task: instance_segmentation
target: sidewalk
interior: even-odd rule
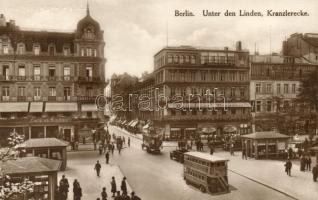
[[[142,134],[138,133],[139,134],[133,134],[124,129],[120,128],[116,126],[110,126],[110,128],[115,128],[113,129],[118,130],[131,137],[133,137],[137,139],[142,140]],[[163,141],[163,147],[176,147],[178,146],[176,141]]]
[[[110,160],[110,164],[106,165],[105,162],[104,155],[100,156],[95,152],[90,151],[86,152],[81,152],[68,154],[68,160],[67,167],[66,171],[60,171],[58,174],[58,182],[64,173],[69,182],[70,188],[69,187],[68,200],[73,199],[73,183],[74,179],[77,179],[81,185],[83,194],[82,199],[89,200],[96,200],[97,197],[101,197],[100,193],[101,193],[103,187],[105,187],[108,195],[108,199],[112,199],[111,186],[110,182],[113,175],[116,181],[117,186],[117,190],[121,191],[120,190],[121,181],[124,176],[119,166],[115,165],[112,160],[113,160],[111,155]],[[101,170],[100,177],[97,177],[94,167],[96,160],[99,160],[102,166]],[[127,184],[128,194],[130,194],[132,190],[129,184],[129,178],[128,176],[126,182]]]
[[[256,160],[251,158],[247,160],[243,160],[241,156],[241,152],[235,152],[235,156],[230,156],[229,152],[216,152],[215,155],[225,158],[229,159],[228,166],[231,171],[238,174],[246,177],[274,189],[300,200],[317,200],[318,196],[318,182],[313,182],[312,176],[312,172],[301,172],[299,165],[293,164],[290,178],[285,172],[284,162],[275,160]]]

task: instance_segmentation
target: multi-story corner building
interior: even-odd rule
[[[302,58],[306,60],[311,63],[318,63],[318,34],[316,33],[304,33],[306,34],[293,33],[287,40],[283,42],[282,52],[284,56],[293,56],[298,58]]]
[[[99,23],[92,18],[87,7],[87,13],[85,17],[78,22],[76,30],[71,32],[32,31],[19,28],[14,21],[7,22],[3,14],[0,17],[0,128],[1,138],[5,138],[14,128],[19,134],[24,134],[27,138],[50,137],[60,137],[66,140],[77,139],[83,134],[87,134],[87,130],[96,128],[96,125],[103,120],[103,111],[98,110],[95,104],[95,97],[102,94],[106,85],[105,80],[105,67],[104,48],[105,44],[102,31]]]
[[[308,60],[300,57],[296,58],[296,57],[276,55],[262,55],[264,56],[255,55],[250,57],[251,65],[250,97],[252,107],[253,123],[255,123],[256,131],[265,130],[263,131],[275,129],[277,124],[275,116],[282,113],[286,113],[295,108],[295,104],[294,100],[296,99],[301,87],[301,81],[305,79],[306,77],[317,69],[317,65],[314,65],[308,62]],[[299,126],[304,126],[302,122]]]
[[[250,131],[249,71],[249,52],[241,49],[241,44],[239,41],[235,50],[230,50],[226,48],[220,50],[214,49],[195,48],[190,46],[168,47],[161,49],[154,57],[154,70],[156,94],[157,98],[154,108],[154,125],[164,129],[165,136],[172,139],[186,137],[195,133],[198,129],[208,127],[213,130],[218,134],[223,134],[232,132],[241,133],[246,133]],[[176,102],[183,101],[180,110],[180,103]],[[174,97],[178,98],[176,101]]]

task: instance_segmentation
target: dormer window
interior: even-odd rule
[[[34,55],[39,55],[40,53],[40,45],[36,44],[33,46],[33,49]]]
[[[85,27],[83,37],[86,39],[94,39],[95,38],[94,29],[92,26],[90,26],[86,28]]]
[[[25,45],[23,43],[19,43],[17,47],[17,54],[21,54],[19,55],[24,54],[25,49]]]

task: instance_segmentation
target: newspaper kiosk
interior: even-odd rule
[[[229,188],[227,172],[227,164],[228,160],[200,152],[188,152],[184,154],[184,178],[187,184],[193,185],[199,188],[203,193],[207,192],[211,194],[216,194],[227,193],[229,192]]]

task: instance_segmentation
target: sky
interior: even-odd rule
[[[145,71],[153,71],[153,55],[167,45],[171,46],[188,45],[216,48],[235,48],[235,41],[242,41],[243,48],[248,50],[252,53],[257,50],[262,54],[281,51],[282,41],[290,35],[296,32],[301,33],[318,33],[318,0],[312,0],[223,0],[89,0],[90,12],[92,17],[97,20],[104,31],[104,37],[106,44],[105,50],[106,64],[106,75],[109,79],[113,73],[120,74],[125,72],[139,76]],[[74,31],[78,21],[86,15],[86,8],[87,0],[0,0],[0,13],[4,14],[7,20],[13,19],[19,27],[46,30]],[[266,12],[271,9],[281,11],[297,11],[302,10],[308,12],[310,16],[302,17],[267,17]],[[263,11],[264,17],[226,17],[222,15],[226,10],[238,12],[240,9],[250,11]],[[202,17],[202,10],[218,11],[223,13],[218,17]],[[175,17],[175,10],[194,12],[195,17]]]

